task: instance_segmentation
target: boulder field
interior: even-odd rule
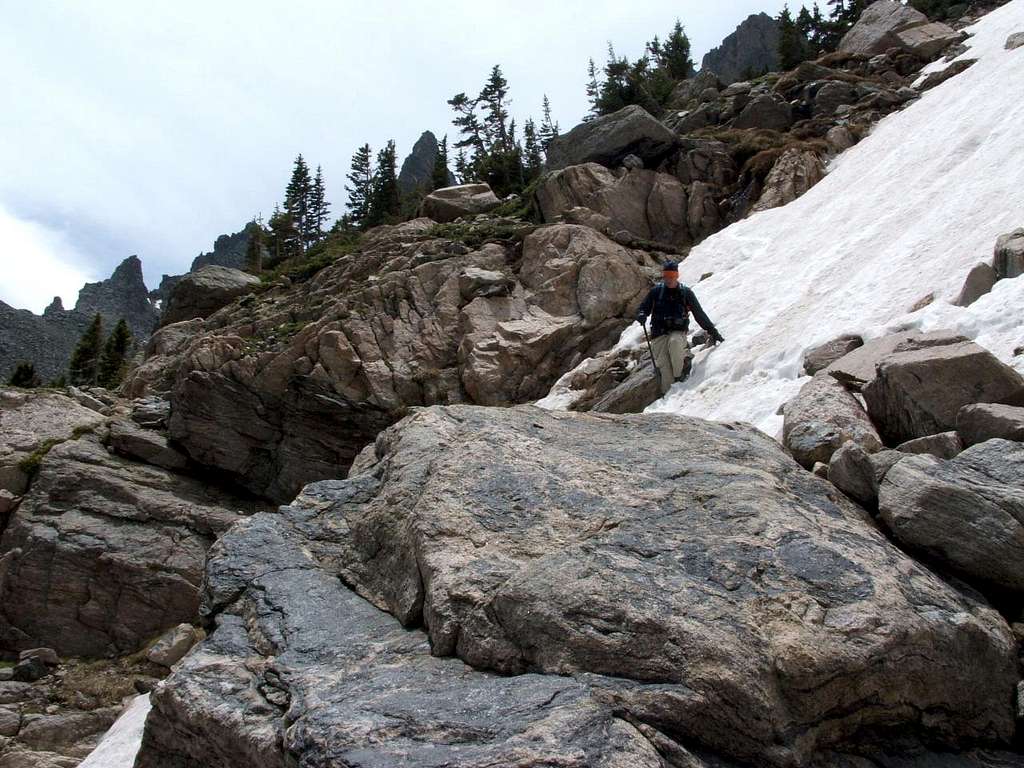
[[[1005,747],[1013,738],[1016,643],[1004,619],[975,594],[958,590],[891,544],[862,509],[794,462],[772,439],[747,426],[660,415],[625,416],[454,406],[419,409],[385,432],[355,460],[349,479],[311,483],[289,506],[239,522],[211,548],[201,609],[212,632],[155,691],[137,768],[218,766],[494,766],[837,765],[908,748],[957,749]]]

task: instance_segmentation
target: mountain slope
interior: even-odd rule
[[[681,267],[681,279],[695,285],[706,272],[714,273],[696,288],[701,301],[728,340],[718,351],[699,354],[694,377],[648,408],[720,419],[742,419],[776,435],[782,421],[776,410],[801,387],[801,361],[804,350],[846,332],[872,337],[901,328],[956,328],[1024,371],[1024,358],[1012,352],[1023,343],[1024,280],[1001,280],[992,292],[965,310],[951,305],[969,270],[979,262],[990,261],[997,236],[1024,225],[1024,143],[1019,140],[1024,120],[1024,49],[1004,50],[1007,36],[1024,29],[1024,0],[1014,0],[973,25],[965,58],[980,59],[972,68],[932,90],[908,108],[883,120],[866,140],[840,157],[827,177],[803,197],[782,208],[761,213],[727,228],[695,248]],[[639,326],[629,328],[621,343],[642,343]],[[931,293],[935,300],[923,310],[910,309]]]

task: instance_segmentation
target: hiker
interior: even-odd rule
[[[668,260],[663,266],[663,281],[651,289],[638,311],[637,320],[646,327],[646,318],[651,315],[651,349],[655,364],[661,375],[661,392],[665,396],[675,381],[684,381],[690,374],[693,356],[688,343],[689,313],[693,314],[699,324],[707,333],[711,344],[716,344],[724,339],[702,309],[693,291],[689,287],[679,283],[678,263]]]

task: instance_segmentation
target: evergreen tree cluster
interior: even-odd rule
[[[593,58],[588,63],[587,97],[591,106],[591,117],[609,114],[630,105],[638,104],[656,116],[663,112],[677,83],[694,76],[695,68],[691,53],[691,43],[681,22],[678,19],[664,42],[657,37],[646,44],[644,54],[634,62],[617,55],[612,44],[608,44],[607,60],[600,76]]]
[[[124,319],[119,320],[104,342],[102,317],[97,313],[82,335],[71,357],[68,373],[68,382],[74,386],[100,386],[108,388],[115,388],[123,379],[133,338],[130,330]]]
[[[325,226],[329,218],[330,205],[326,198],[326,187],[321,167],[317,167],[315,175],[311,175],[310,168],[300,153],[294,161],[292,174],[286,187],[283,204],[277,205],[265,228],[258,218],[251,222],[250,250],[248,254],[249,267],[262,266],[262,249],[266,248],[275,263],[300,256],[310,247],[323,239],[326,234]],[[258,245],[253,245],[254,234]]]
[[[510,116],[509,84],[497,64],[478,95],[472,98],[464,92],[457,94],[447,101],[456,114],[453,123],[458,129],[460,137],[453,145],[458,151],[455,163],[456,173],[461,183],[484,181],[500,196],[521,192],[541,174],[547,145],[558,135],[559,127],[552,119],[550,100],[544,95],[541,123],[539,127],[531,117],[524,122],[521,139],[515,119]]]
[[[351,169],[347,176],[349,183],[345,187],[348,194],[347,211],[341,222],[345,228],[364,229],[382,224],[398,222],[402,213],[402,197],[398,185],[396,144],[391,139],[376,155],[375,163],[372,150],[369,144],[365,144],[356,151],[352,158]],[[443,146],[444,163],[448,160],[446,141]],[[436,165],[432,175],[437,176],[440,172]],[[443,186],[447,186],[447,179]]]
[[[777,18],[780,29],[778,53],[782,70],[790,70],[806,60],[811,60],[836,50],[842,38],[858,20],[870,0],[827,0],[830,7],[829,15],[825,17],[816,1],[810,11],[805,5],[801,7],[795,19],[787,4]]]
[[[36,371],[33,363],[25,361],[18,363],[8,380],[9,385],[24,388],[34,388],[41,385],[41,380]]]

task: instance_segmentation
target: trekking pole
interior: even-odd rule
[[[660,378],[660,371],[655,358],[649,335],[648,334],[646,326],[646,319],[642,323],[644,334],[651,358],[652,363],[656,376]]]

